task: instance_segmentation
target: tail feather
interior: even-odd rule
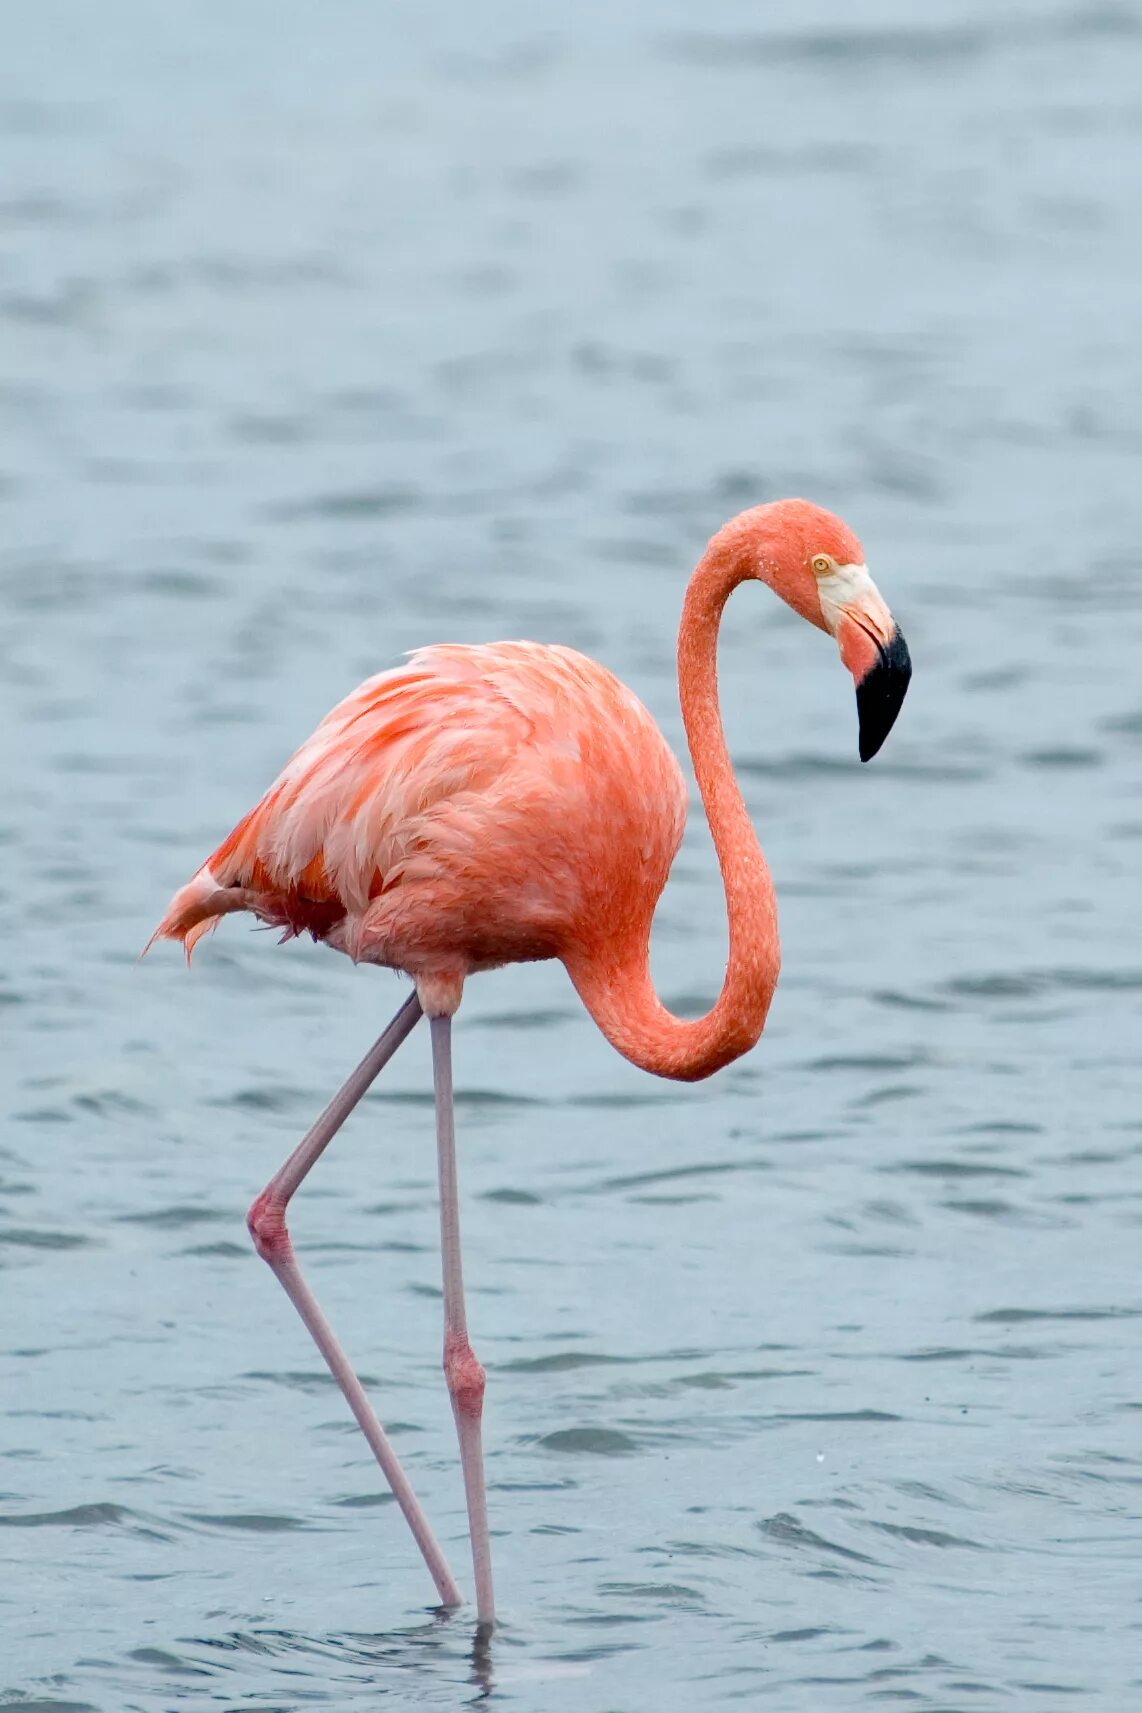
[[[250,907],[250,898],[245,888],[219,886],[209,867],[205,867],[175,894],[163,918],[148,941],[141,955],[145,956],[158,939],[173,939],[182,942],[189,964],[194,947],[204,935],[214,930],[223,915]]]

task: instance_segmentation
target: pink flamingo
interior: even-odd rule
[[[181,939],[187,952],[225,914],[246,909],[291,937],[304,931],[354,959],[406,971],[416,986],[387,1029],[251,1207],[247,1221],[256,1247],[281,1282],[347,1399],[412,1529],[444,1605],[460,1604],[458,1585],[361,1386],[300,1270],[285,1222],[289,1201],[343,1122],[423,1013],[431,1019],[444,1295],[444,1367],[459,1439],[480,1625],[492,1625],[494,1609],[481,1439],[485,1374],[469,1343],[462,1277],[454,1135],[450,1029],[467,975],[511,962],[559,958],[603,1035],[631,1062],[658,1075],[686,1081],[706,1077],[753,1047],[762,1032],[780,968],[774,887],[733,774],[719,714],[715,648],[723,606],[738,583],[761,580],[814,626],[832,634],[855,681],[862,761],[880,749],[902,703],[912,669],[906,645],[865,566],[861,545],[839,518],[795,498],[745,511],[714,534],[688,585],[678,640],[679,695],[692,760],[721,868],[729,919],[729,957],[721,993],[706,1016],[688,1021],[670,1014],[654,991],[647,963],[652,919],[684,830],[686,791],[679,765],[643,704],[605,668],[568,648],[516,641],[482,646],[437,645],[368,680],[326,716],[264,796],[173,900],[154,937]]]

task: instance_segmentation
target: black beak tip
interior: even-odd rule
[[[912,669],[908,648],[901,632],[896,629],[887,645],[881,646],[877,662],[856,687],[856,694],[859,728],[859,755],[862,762],[867,762],[878,753],[894,724],[909,685]]]

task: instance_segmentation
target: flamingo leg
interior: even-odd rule
[[[464,1294],[459,1221],[451,1050],[451,1017],[430,1017],[437,1133],[444,1310],[444,1368],[458,1435],[470,1529],[479,1625],[490,1627],[494,1621],[494,1600],[481,1431],[485,1373],[469,1343]]]
[[[291,1198],[355,1106],[423,1014],[415,994],[408,999],[381,1036],[248,1211],[248,1224],[256,1249],[271,1267],[313,1338],[367,1440],[410,1527],[444,1606],[459,1606],[462,1598],[437,1540],[357,1376],[301,1272],[286,1224],[286,1211]]]

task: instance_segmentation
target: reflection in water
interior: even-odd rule
[[[589,1677],[591,1668],[587,1660],[567,1661],[519,1657],[524,1639],[509,1626],[483,1627],[444,1608],[437,1608],[429,1622],[402,1627],[387,1634],[349,1633],[320,1637],[286,1629],[261,1628],[182,1638],[178,1655],[154,1649],[134,1651],[135,1662],[180,1669],[187,1675],[212,1676],[220,1661],[224,1669],[235,1659],[258,1658],[283,1676],[306,1684],[305,1697],[322,1699],[320,1685],[341,1681],[344,1672],[376,1692],[411,1693],[426,1674],[456,1683],[468,1683],[477,1691],[470,1704],[490,1698],[498,1688],[509,1690],[532,1684],[560,1684]]]
[[[472,1672],[472,1681],[481,1691],[481,1699],[490,1696],[495,1686],[495,1679],[493,1669],[493,1627],[486,1625],[476,1625],[473,1636],[471,1656]]]

